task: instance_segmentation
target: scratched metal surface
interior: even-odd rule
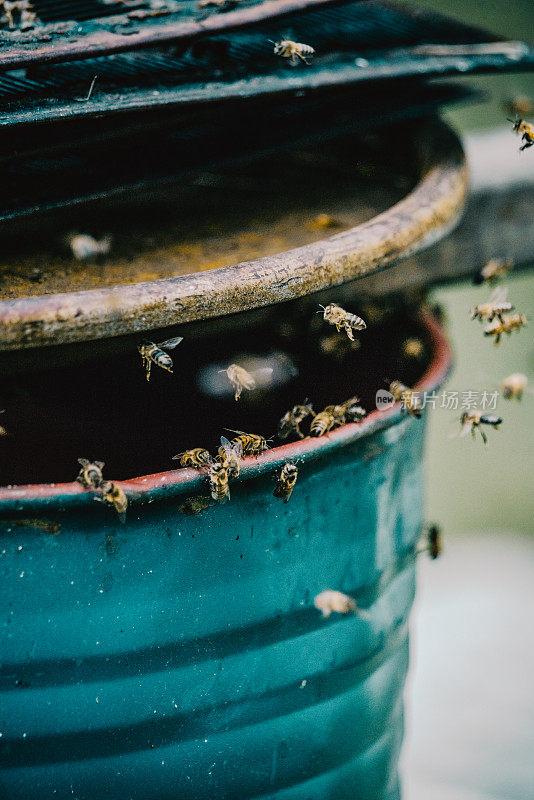
[[[346,425],[326,439],[273,448],[264,464],[250,465],[232,486],[232,501],[190,518],[178,512],[179,497],[197,489],[198,479],[190,470],[153,476],[130,511],[126,528],[98,504],[80,504],[80,487],[54,486],[2,490],[0,501],[0,603],[4,628],[0,682],[1,727],[0,786],[4,800],[53,798],[160,800],[231,800],[236,797],[289,800],[393,800],[399,797],[397,761],[403,733],[403,689],[408,663],[408,616],[414,595],[415,548],[422,522],[424,421],[404,417],[396,407],[371,415],[368,425]],[[297,486],[287,506],[273,497],[273,471],[292,450],[304,452]],[[312,604],[315,594],[333,586],[356,597],[361,612],[323,620]],[[451,359],[442,331],[426,320],[435,351],[419,387],[431,390],[443,380]],[[29,517],[44,513],[52,527]]]
[[[367,0],[340,3],[306,2],[282,19],[273,18],[271,2],[257,5],[265,18],[252,26],[242,25],[227,32],[216,32],[202,41],[164,48],[162,43],[143,52],[135,51],[135,26],[124,39],[130,43],[129,52],[115,54],[112,46],[100,56],[50,66],[41,46],[34,54],[44,60],[25,70],[16,65],[0,76],[0,126],[34,124],[40,121],[62,121],[131,110],[181,107],[200,102],[216,104],[229,99],[299,92],[315,92],[323,88],[411,77],[431,77],[472,72],[524,70],[534,67],[534,50],[522,42],[503,41],[489,33],[440,16]],[[316,54],[311,63],[293,68],[273,53],[270,39],[290,38],[314,45]],[[233,13],[246,13],[246,10],[227,14],[210,13],[203,25],[214,19],[229,19]],[[0,50],[0,64],[8,58],[11,47],[6,43]],[[156,22],[169,36],[173,26],[168,22]],[[56,58],[62,49],[59,42],[51,50]],[[99,76],[89,96],[88,89],[94,76]],[[78,24],[75,28],[77,42],[83,38]]]
[[[97,508],[91,516],[83,509],[60,515],[61,531],[56,537],[20,526],[2,537],[1,580],[5,633],[1,678],[2,694],[1,785],[4,798],[133,798],[141,800],[239,798],[393,799],[398,797],[397,759],[403,732],[402,691],[408,663],[407,616],[414,596],[414,547],[422,522],[422,452],[424,424],[406,420],[355,448],[345,448],[317,466],[303,469],[297,490],[287,507],[272,497],[272,480],[266,477],[236,487],[231,504],[214,509],[201,518],[184,518],[172,502],[155,503],[132,515],[126,530]],[[314,595],[333,585],[355,596],[364,614],[323,620],[312,604]]]

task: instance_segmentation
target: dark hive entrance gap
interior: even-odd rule
[[[38,366],[46,361],[46,351],[34,352],[35,367],[9,376],[1,391],[2,423],[10,435],[0,438],[0,485],[71,481],[77,474],[77,457],[106,461],[105,475],[119,480],[175,468],[174,453],[199,445],[215,451],[226,428],[235,428],[269,437],[275,435],[278,419],[294,404],[309,399],[317,410],[358,393],[365,408],[374,410],[376,389],[385,386],[384,377],[399,378],[409,385],[417,381],[428,365],[431,356],[428,338],[420,323],[403,308],[388,312],[378,324],[372,324],[360,335],[361,347],[340,361],[320,351],[320,341],[335,332],[308,303],[305,312],[289,314],[288,305],[277,306],[262,323],[244,313],[241,330],[223,333],[211,323],[206,323],[202,338],[186,337],[173,354],[175,370],[172,375],[153,366],[151,381],[147,383],[136,348],[137,339],[129,339],[127,348],[116,354],[99,355],[89,342],[85,347],[84,361],[42,369]],[[288,354],[299,373],[283,385],[266,392],[247,393],[236,403],[232,397],[214,398],[202,394],[197,387],[197,375],[204,366],[219,361],[227,363],[240,353],[267,355],[274,352]],[[425,356],[421,361],[407,360],[402,353],[402,342],[408,337],[420,337],[425,344]],[[354,301],[352,310],[365,314],[363,306]]]

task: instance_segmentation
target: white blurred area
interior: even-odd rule
[[[486,531],[446,539],[443,556],[435,562],[420,557],[418,595],[412,618],[412,666],[407,692],[407,733],[402,758],[403,798],[407,800],[530,800],[534,797],[534,537],[510,532],[497,533]]]

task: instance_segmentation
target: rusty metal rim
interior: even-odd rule
[[[368,438],[373,434],[392,426],[402,418],[402,412],[399,402],[385,411],[376,410],[370,413],[363,422],[346,424],[324,437],[307,439],[273,448],[258,457],[247,457],[243,461],[239,478],[232,483],[240,482],[273,472],[290,459],[298,463],[305,463],[325,457],[331,451]],[[59,510],[93,504],[95,494],[82,488],[77,482],[57,484],[36,484],[0,487],[0,513],[7,512]],[[143,476],[126,481],[116,481],[127,494],[130,504],[144,504],[202,490],[206,491],[205,476],[192,469],[186,468]],[[437,388],[445,379],[451,367],[452,355],[445,333],[433,318],[422,314],[419,319],[426,329],[432,342],[433,356],[431,364],[414,388],[420,391],[428,391]]]
[[[458,137],[442,122],[434,118],[406,126],[406,133],[414,142],[414,158],[421,166],[422,178],[413,190],[395,205],[365,223],[321,241],[272,256],[204,272],[134,284],[118,285],[109,288],[0,301],[0,349],[16,349],[106,338],[217,317],[287,301],[371,274],[436,242],[457,224],[466,197],[468,177],[464,154]]]
[[[262,22],[314,7],[339,4],[346,0],[267,0],[245,9],[238,9],[220,14],[214,14],[202,20],[195,20],[146,26],[141,30],[133,32],[128,28],[122,34],[105,28],[83,35],[78,34],[70,40],[40,44],[32,49],[23,45],[5,47],[5,52],[0,55],[0,70],[19,68],[36,64],[49,64],[72,60],[78,60],[134,50],[139,48],[160,46],[181,40],[188,40]],[[119,25],[121,14],[118,19],[113,17],[113,24]],[[103,25],[111,24],[108,18]]]

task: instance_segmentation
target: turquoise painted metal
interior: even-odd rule
[[[400,796],[397,762],[403,731],[403,690],[408,664],[408,615],[414,598],[416,545],[422,527],[424,421],[403,416],[398,406],[372,413],[363,423],[346,425],[326,437],[274,448],[258,459],[247,458],[240,478],[232,484],[232,501],[189,517],[177,510],[184,498],[198,491],[203,481],[191,469],[149,476],[122,484],[131,501],[126,526],[76,484],[15,487],[0,490],[0,607],[2,634],[0,685],[0,796],[6,800],[62,798],[85,800],[218,800],[240,798],[288,800],[392,800]],[[429,319],[425,321],[434,345],[433,362],[417,388],[434,389],[446,375],[451,357],[440,329]],[[313,604],[315,594],[335,588],[355,597],[359,612],[323,618]],[[273,497],[274,473],[289,457],[299,460],[299,480],[288,505]]]

